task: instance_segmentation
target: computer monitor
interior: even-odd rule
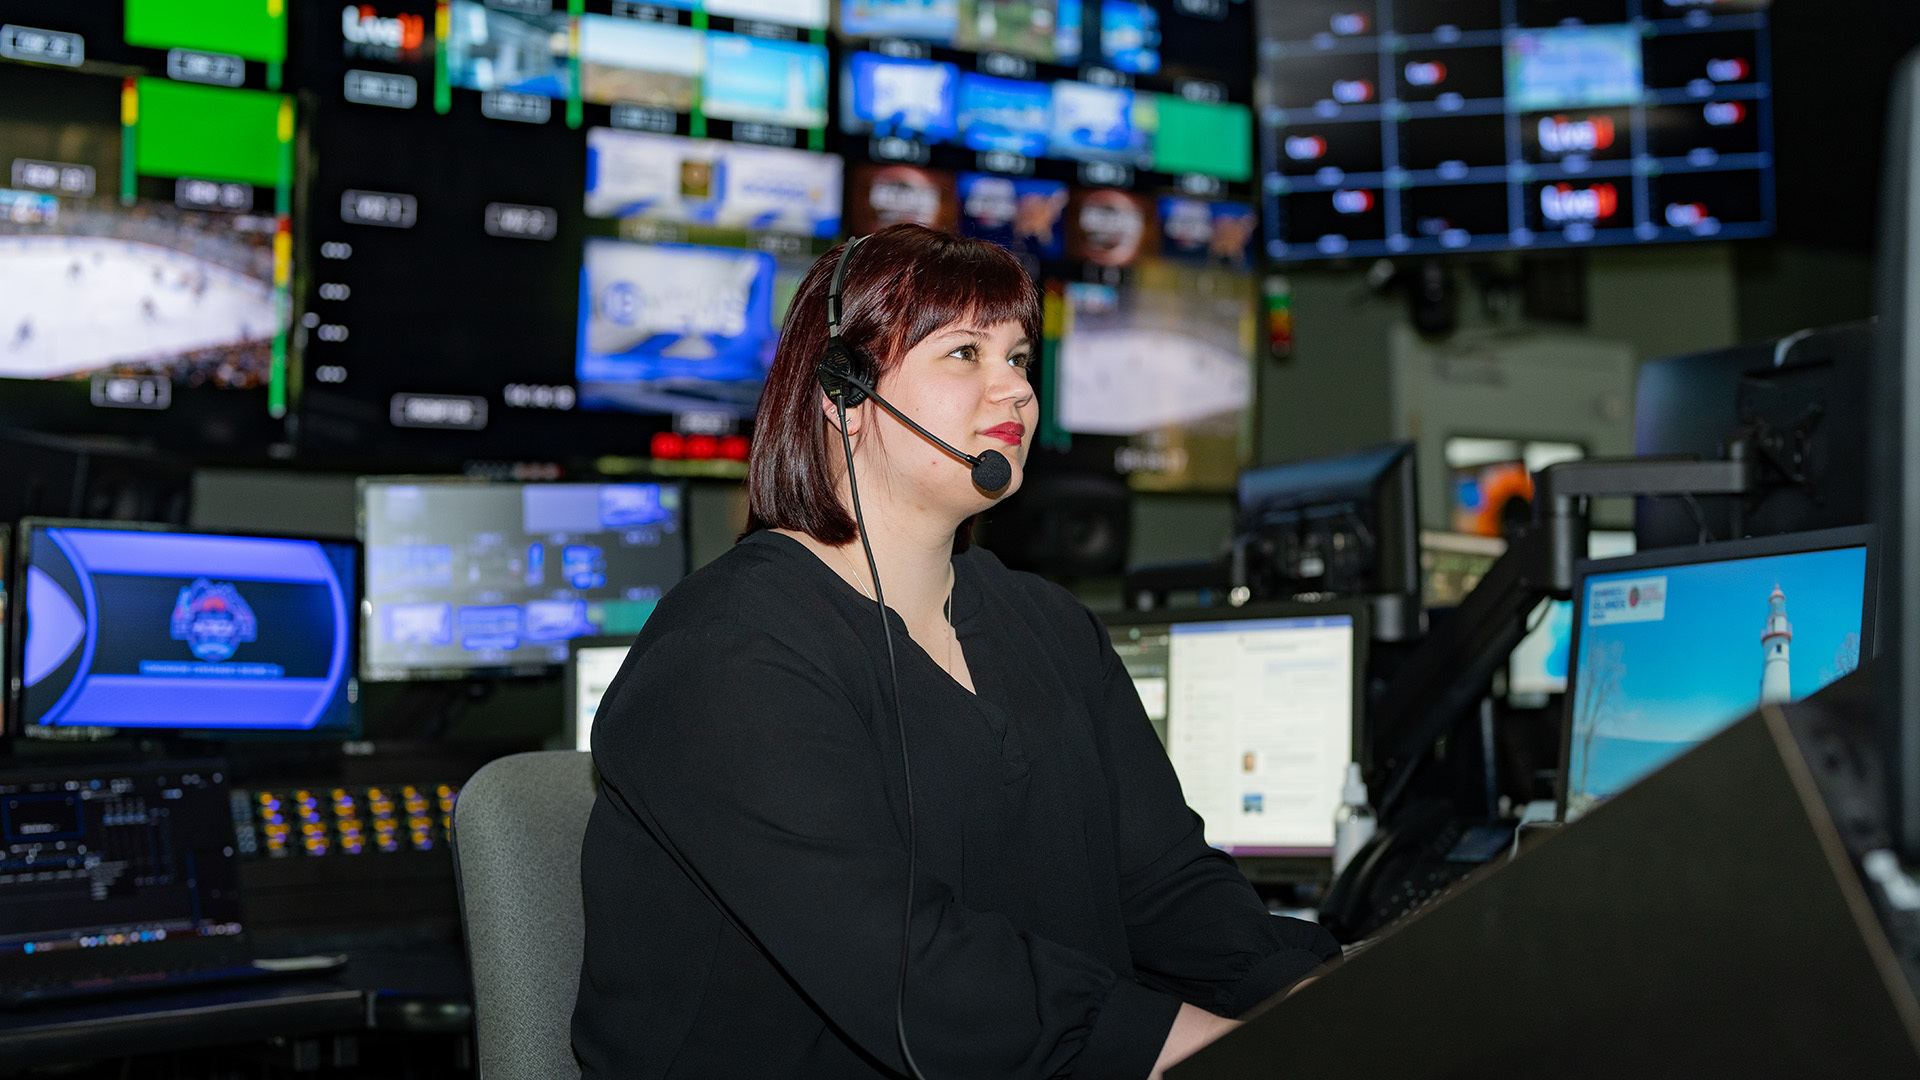
[[[1402,442],[1352,453],[1242,471],[1238,478],[1234,582],[1248,587],[1254,600],[1283,600],[1309,597],[1402,596],[1410,602],[1400,606],[1408,625],[1376,627],[1388,639],[1408,637],[1419,613],[1422,582],[1414,444]]]
[[[1113,643],[1167,749],[1188,804],[1204,819],[1206,842],[1236,856],[1329,857],[1333,846],[1333,821],[1348,764],[1356,758],[1369,613],[1362,603],[1338,603],[1130,613],[1105,617]]]
[[[1868,415],[1873,323],[1856,322],[1802,331],[1780,339],[1648,361],[1635,378],[1635,454],[1642,456],[1688,455],[1710,459],[1725,457],[1727,443],[1739,437],[1751,443],[1749,454],[1760,462],[1760,490],[1744,497],[1642,497],[1635,500],[1634,521],[1640,549],[1858,525],[1868,521],[1868,445],[1850,419]]]
[[[1858,527],[1650,552],[1625,558],[1578,564],[1574,585],[1573,664],[1566,701],[1560,794],[1561,818],[1571,820],[1764,704],[1799,700],[1852,671],[1872,649],[1871,529]]]
[[[576,638],[570,645],[567,667],[567,741],[574,750],[591,751],[591,730],[601,699],[623,665],[633,642],[632,636],[597,637]]]
[[[1510,703],[1523,707],[1545,706],[1547,697],[1565,692],[1570,665],[1573,617],[1571,601],[1543,601],[1529,616],[1529,633],[1510,654],[1507,678],[1507,696]],[[1635,534],[1624,530],[1592,530],[1588,535],[1587,557],[1591,559],[1610,559],[1635,554]]]
[[[50,737],[77,729],[136,729],[149,732],[244,732],[349,737],[357,730],[354,610],[358,585],[358,548],[350,541],[185,532],[149,527],[28,520],[21,524],[12,629],[11,711],[16,732]]]
[[[1885,585],[1887,639],[1875,672],[1880,734],[1886,767],[1888,820],[1896,851],[1910,865],[1920,865],[1920,667],[1910,655],[1920,640],[1920,578],[1909,567],[1920,530],[1920,471],[1912,466],[1916,425],[1920,425],[1920,266],[1920,122],[1920,52],[1907,56],[1897,69],[1891,99],[1875,272],[1877,322],[1871,380],[1871,465],[1873,514],[1885,543],[1887,574]]]
[[[0,769],[0,838],[6,862],[0,874],[0,997],[18,998],[45,984],[71,983],[106,971],[161,971],[245,963],[248,959],[227,777],[218,762],[167,761],[120,766],[97,765]]]
[[[687,572],[688,550],[684,522],[685,488],[679,483],[536,484],[496,483],[448,478],[379,478],[360,481],[360,527],[368,558],[364,622],[366,679],[380,681],[549,672],[567,661],[569,639],[590,635],[637,634],[663,594]]]

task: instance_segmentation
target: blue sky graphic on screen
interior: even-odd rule
[[[357,555],[349,543],[43,526],[32,530],[25,579],[27,627],[22,669],[24,721],[27,726],[82,726],[185,730],[216,729],[284,731],[351,730],[351,624]]]
[[[843,33],[852,36],[897,37],[950,43],[958,28],[958,0],[841,0],[840,28]]]
[[[827,116],[828,57],[825,46],[811,43],[775,41],[713,31],[707,35],[707,61],[702,108],[710,117],[804,128],[824,127]]]
[[[954,65],[941,62],[894,58],[866,52],[856,52],[848,59],[843,82],[843,127],[854,132],[869,130],[881,135],[903,136],[925,142],[943,142],[955,137],[959,71]]]
[[[1642,73],[1642,35],[1636,27],[1624,24],[1603,26],[1568,26],[1510,34],[1506,42],[1505,62],[1510,105],[1513,109],[1530,111],[1639,103],[1645,91]]]
[[[969,148],[986,151],[1004,151],[1031,157],[1045,153],[1050,132],[1051,96],[1048,84],[967,73],[961,76],[957,110],[957,119],[962,141]]]
[[[1853,670],[1859,664],[1867,556],[1864,546],[1594,575],[1586,579],[1577,667],[1570,690],[1573,711],[1567,788],[1569,817],[1614,794],[1766,702],[1799,700]]]
[[[765,252],[686,245],[649,245],[596,238],[587,242],[582,272],[577,374],[587,407],[668,412],[695,406],[750,416],[772,357],[776,329],[773,297],[776,262]]]

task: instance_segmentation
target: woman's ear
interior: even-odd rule
[[[846,410],[846,430],[849,437],[857,437],[861,434],[868,409],[865,402]],[[840,408],[832,398],[823,392],[818,396],[822,411],[829,425],[837,431],[840,426]]]

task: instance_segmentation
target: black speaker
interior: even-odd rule
[[[190,514],[193,468],[187,460],[149,449],[114,441],[52,436],[14,430],[0,430],[0,460],[8,463],[0,472],[0,521],[13,522],[27,516],[185,524]]]
[[[1123,481],[1112,475],[1058,471],[1051,468],[1027,475],[1021,490],[982,516],[976,539],[1011,568],[1030,571],[1050,577],[1069,579],[1122,574],[1127,564],[1131,535],[1131,493]]]

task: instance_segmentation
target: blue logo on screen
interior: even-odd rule
[[[240,643],[254,641],[257,636],[257,622],[253,612],[231,583],[213,583],[203,577],[179,591],[171,618],[171,638],[186,642],[195,656],[202,661],[217,662],[231,658]]]

